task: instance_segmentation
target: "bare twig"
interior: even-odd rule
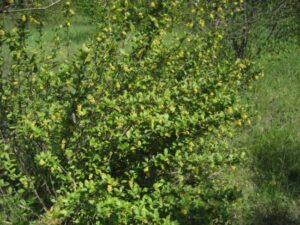
[[[6,10],[1,10],[0,8],[0,13],[14,13],[18,12],[31,11],[42,10],[46,10],[54,6],[55,5],[56,5],[63,1],[64,0],[58,0],[54,2],[47,6],[42,7],[38,7],[26,8],[22,9]]]

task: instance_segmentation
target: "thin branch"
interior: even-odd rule
[[[46,10],[58,4],[64,0],[58,0],[54,2],[47,6],[41,7],[26,8],[22,9],[10,10],[3,10],[1,11],[0,9],[0,13],[14,13],[18,12],[31,11],[42,10]]]

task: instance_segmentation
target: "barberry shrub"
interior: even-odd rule
[[[1,194],[19,200],[27,219],[34,224],[89,224],[118,225],[127,224],[186,225],[225,224],[230,204],[239,196],[239,191],[222,176],[223,171],[240,161],[243,154],[228,147],[226,140],[236,125],[241,125],[249,120],[238,100],[238,94],[242,87],[246,87],[254,75],[249,61],[232,61],[222,46],[227,17],[239,7],[239,3],[223,0],[190,2],[175,0],[153,1],[138,1],[116,0],[99,5],[99,15],[98,34],[91,42],[84,44],[78,53],[62,60],[56,49],[49,53],[41,50],[29,48],[26,43],[27,31],[25,25],[35,20],[28,15],[22,15],[14,30],[0,30],[0,49],[10,54],[1,57],[2,70],[0,76],[0,122],[0,186]],[[66,26],[66,32],[70,24],[69,18],[73,12],[70,8],[70,2],[65,3]]]

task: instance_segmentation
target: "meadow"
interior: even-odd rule
[[[247,161],[242,168],[238,169],[232,178],[236,182],[242,185],[246,198],[242,200],[237,216],[238,220],[237,224],[265,225],[298,224],[300,223],[299,211],[300,207],[300,176],[300,165],[299,161],[300,153],[300,135],[299,131],[300,117],[299,105],[300,93],[300,50],[297,42],[287,42],[275,49],[264,54],[256,59],[256,63],[261,67],[264,74],[263,78],[255,82],[252,88],[243,95],[243,100],[250,105],[253,117],[253,124],[241,130],[236,136],[233,142],[241,151],[245,151],[248,157]]]

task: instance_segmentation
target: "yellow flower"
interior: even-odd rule
[[[248,125],[252,125],[252,123],[250,119],[247,120]]]
[[[184,215],[187,215],[188,214],[188,210],[186,209],[181,209],[181,213]]]
[[[131,71],[127,64],[126,63],[123,67],[123,69],[126,73]]]
[[[102,38],[100,37],[98,37],[96,38],[97,42],[101,42],[102,40]]]
[[[191,22],[189,23],[188,23],[185,25],[189,28],[192,28],[194,24]]]
[[[189,142],[188,147],[188,148],[191,152],[192,148],[193,150],[194,144],[193,142]]]
[[[70,16],[74,16],[75,14],[75,13],[73,9],[70,9],[69,12]]]
[[[1,29],[0,32],[0,37],[5,35],[5,31]]]
[[[27,19],[26,15],[22,15],[21,20],[24,24],[27,20]]]
[[[227,112],[230,114],[234,113],[233,112],[233,108],[232,107],[228,107]]]
[[[88,101],[92,104],[95,104],[96,102],[95,98],[91,95],[88,95],[87,97]]]
[[[138,15],[140,18],[143,18],[144,16],[145,15],[141,12],[139,12]]]
[[[205,25],[205,21],[204,20],[200,20],[199,23],[199,25],[203,28]]]
[[[241,63],[238,65],[240,69],[245,69],[246,67],[246,65],[242,63]]]
[[[146,173],[150,172],[149,171],[149,167],[145,167],[143,171]]]
[[[86,53],[90,53],[91,50],[84,44],[82,46],[82,52]]]
[[[139,147],[142,146],[142,142],[140,141],[139,140],[137,144]]]
[[[28,182],[26,178],[22,178],[20,179],[21,183],[25,186],[23,187],[28,187]]]
[[[65,149],[66,141],[64,138],[61,143],[61,149]]]
[[[115,71],[116,70],[115,66],[114,66],[111,64],[109,64],[110,69],[113,71]]]
[[[44,166],[46,162],[42,159],[39,161],[39,165],[41,166]]]
[[[108,185],[107,188],[107,190],[110,194],[113,190],[113,189],[112,185]]]
[[[121,86],[119,82],[116,83],[116,88],[119,89],[120,89]]]
[[[87,113],[82,109],[82,105],[78,104],[80,105],[78,105],[76,110],[78,115],[81,116],[85,115]]]
[[[155,8],[156,6],[155,2],[152,1],[150,4],[151,9],[152,8]]]
[[[175,107],[171,105],[169,108],[169,111],[173,113],[174,111],[175,113],[176,108]]]
[[[156,46],[160,45],[160,43],[161,43],[159,39],[155,39],[153,42],[153,45]]]
[[[218,38],[221,39],[223,39],[223,35],[222,34],[218,34]]]

